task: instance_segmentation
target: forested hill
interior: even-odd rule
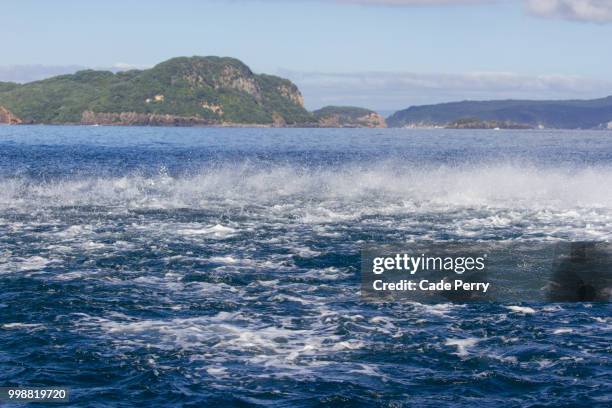
[[[388,118],[387,122],[390,127],[451,126],[459,121],[467,120],[478,121],[483,123],[492,122],[506,123],[520,127],[534,127],[573,129],[587,129],[606,128],[612,125],[612,96],[606,98],[590,100],[544,101],[514,100],[488,101],[467,101],[421,106],[415,106],[397,112]]]
[[[314,124],[314,116],[305,109],[302,96],[296,85],[286,79],[270,75],[254,74],[249,67],[237,59],[217,57],[179,57],[161,63],[150,69],[118,72],[87,70],[24,84],[0,83],[0,107],[9,112],[15,123],[86,124],[131,124],[176,125],[253,124],[285,126]]]

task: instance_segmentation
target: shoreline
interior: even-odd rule
[[[217,124],[205,125],[201,124],[191,125],[167,125],[163,124],[159,125],[143,124],[93,124],[71,123],[22,123],[16,124],[0,123],[0,127],[18,127],[33,126],[74,127],[104,127],[109,128],[113,127],[126,128],[194,128],[233,129],[247,128],[256,129],[367,129],[384,130],[388,129],[417,131],[420,130],[449,131],[487,131],[494,132],[523,131],[536,132],[559,131],[577,131],[600,132],[610,132],[612,129],[602,128],[531,128],[527,129],[507,128],[498,129],[484,128],[423,127],[408,126],[398,127],[389,126],[385,127],[349,126],[317,126],[315,123],[310,126],[306,125],[291,125],[281,126],[261,124]]]
[[[16,124],[0,123],[0,126],[14,126],[18,127],[29,126],[52,126],[83,127],[136,127],[159,128],[241,128],[286,129],[380,129],[398,129],[400,128],[378,127],[354,126],[339,126],[335,127],[327,126],[317,126],[315,123],[310,126],[306,125],[298,125],[294,126],[290,125],[282,126],[259,124],[216,124],[206,125],[202,124],[190,125],[169,125],[162,124],[158,125],[144,124],[92,124],[70,123],[24,123]]]

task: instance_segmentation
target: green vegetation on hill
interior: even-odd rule
[[[7,82],[0,82],[0,92],[4,92],[12,90],[18,87],[19,85],[15,83]]]
[[[564,128],[571,129],[588,129],[606,127],[608,122],[612,121],[612,97],[592,100],[543,101],[514,100],[492,101],[466,101],[423,106],[415,106],[397,112],[387,119],[389,126],[395,127],[412,126],[446,126],[464,118],[472,118],[483,122],[492,121],[510,123],[526,127]]]
[[[212,123],[265,124],[284,124],[295,125],[312,123],[314,118],[303,106],[302,97],[297,87],[288,80],[274,76],[254,74],[247,66],[237,59],[216,57],[180,57],[163,62],[150,69],[129,71],[116,73],[90,70],[80,71],[72,75],[64,75],[21,85],[0,82],[0,104],[28,123],[81,123],[84,112],[105,113],[131,112],[148,115],[166,115],[201,118]]]
[[[519,124],[509,121],[482,121],[478,119],[474,118],[463,118],[446,125],[446,128],[453,129],[532,129],[532,127],[528,125]]]

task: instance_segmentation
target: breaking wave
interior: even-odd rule
[[[27,206],[59,207],[64,206],[103,206],[137,208],[206,208],[216,204],[233,206],[278,204],[293,201],[321,203],[333,201],[341,205],[381,203],[437,207],[452,207],[543,208],[570,209],[580,207],[612,209],[612,167],[563,168],[541,167],[531,164],[504,164],[410,167],[387,162],[382,164],[321,167],[305,167],[281,165],[226,164],[202,169],[194,173],[171,176],[165,170],[154,176],[144,176],[137,173],[115,177],[71,177],[44,181],[20,177],[0,178],[0,208]]]

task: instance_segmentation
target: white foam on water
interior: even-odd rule
[[[249,202],[253,204],[274,202],[273,207],[281,213],[296,206],[285,204],[283,198],[300,197],[325,200],[330,199],[340,202],[347,199],[357,203],[362,199],[372,199],[376,202],[383,197],[407,209],[419,208],[413,204],[426,202],[455,206],[473,206],[482,205],[521,208],[564,208],[567,216],[574,207],[610,208],[612,204],[612,188],[608,187],[612,174],[612,167],[560,168],[542,167],[526,164],[485,164],[477,165],[412,167],[390,162],[365,165],[348,165],[337,168],[305,168],[279,165],[261,166],[238,164],[202,169],[199,174],[174,178],[163,174],[149,177],[135,175],[119,177],[72,179],[43,182],[26,179],[0,179],[0,206],[12,207],[27,203],[49,206],[60,205],[109,205],[146,206],[152,204],[171,207],[179,206],[194,207],[215,199],[232,200],[238,203]],[[321,207],[319,217],[350,217],[349,213],[337,213],[333,207]]]
[[[574,331],[574,330],[570,328],[558,328],[553,331],[553,334],[557,335],[562,334],[566,334],[575,332]]]
[[[221,367],[210,367],[206,369],[206,372],[210,375],[216,377],[224,378],[229,376],[227,370],[228,372],[227,368]]]
[[[53,280],[64,281],[68,281],[81,279],[93,274],[95,273],[88,273],[81,271],[76,271],[72,272],[69,272],[56,275],[52,277]]]
[[[426,313],[442,317],[447,317],[451,311],[462,308],[462,305],[447,303],[431,304],[433,305],[426,304],[414,303],[418,308],[423,310]]]
[[[360,211],[346,212],[336,211],[326,208],[313,208],[306,211],[304,215],[301,217],[301,221],[308,224],[320,224],[342,222],[346,222],[358,219],[362,214]]]
[[[384,380],[387,379],[387,376],[380,372],[377,366],[373,364],[363,364],[359,363],[361,364],[357,364],[358,368],[351,369],[347,372],[351,373],[364,375],[372,377],[376,377],[380,378]]]
[[[242,263],[241,260],[231,256],[215,256],[208,259],[212,262],[219,263],[232,265],[240,263]]]
[[[177,231],[179,234],[195,236],[205,236],[209,238],[218,239],[225,239],[230,238],[236,236],[237,230],[233,228],[218,224],[215,225],[199,228],[188,228],[178,229]]]
[[[13,323],[7,323],[0,326],[4,329],[9,330],[31,330],[29,331],[41,330],[45,328],[45,326],[41,324],[36,324],[20,323],[17,322]]]
[[[106,249],[110,247],[108,244],[106,244],[98,242],[91,241],[87,241],[81,244],[84,249],[89,251],[102,249]]]
[[[513,312],[526,315],[529,314],[533,314],[537,313],[536,310],[530,307],[519,306],[513,305],[509,305],[511,306],[505,306],[505,307]]]
[[[319,281],[333,281],[346,279],[351,277],[355,275],[349,271],[348,268],[343,268],[330,267],[321,269],[313,268],[309,269],[300,275],[302,277]]]
[[[45,258],[40,256],[33,256],[24,258],[18,257],[7,257],[4,261],[0,263],[0,272],[8,273],[15,272],[30,272],[42,270],[50,264],[59,262],[58,260]]]
[[[235,359],[272,370],[268,373],[262,372],[261,376],[311,375],[313,371],[330,363],[325,361],[325,355],[354,352],[365,347],[365,342],[359,339],[342,336],[337,333],[339,321],[335,320],[325,321],[314,316],[310,318],[307,313],[301,317],[310,321],[308,326],[300,329],[287,327],[283,319],[272,325],[264,323],[265,319],[251,313],[245,314],[238,312],[220,312],[215,315],[189,318],[177,318],[153,320],[121,316],[94,317],[83,314],[75,319],[75,329],[80,332],[99,331],[119,348],[127,350],[137,348],[169,350],[180,350],[194,356],[204,352],[203,362],[223,361],[223,365]],[[216,370],[213,366],[211,375],[222,376],[225,372]],[[326,299],[321,298],[319,302],[323,303]]]
[[[478,343],[482,339],[474,338],[466,338],[462,339],[447,339],[444,344],[448,346],[453,346],[457,347],[457,352],[452,354],[454,354],[461,357],[465,357],[469,355],[469,349]]]
[[[313,250],[307,247],[294,247],[290,250],[297,255],[303,258],[312,258],[321,255],[321,252]]]
[[[238,163],[202,168],[199,172],[175,177],[162,174],[147,177],[136,174],[117,177],[78,177],[44,181],[25,178],[0,178],[0,214],[7,209],[42,213],[68,206],[103,208],[108,214],[135,209],[184,209],[205,210],[217,214],[234,213],[248,216],[249,222],[242,225],[223,222],[211,223],[178,223],[163,230],[193,240],[225,240],[262,227],[290,228],[282,234],[286,239],[297,233],[296,226],[310,227],[314,233],[331,238],[339,235],[339,231],[328,226],[340,223],[358,226],[391,227],[399,233],[422,230],[421,239],[435,238],[435,230],[467,237],[494,235],[500,230],[513,230],[527,236],[606,240],[612,238],[609,226],[612,220],[612,167],[601,166],[581,167],[552,167],[526,163],[470,164],[416,167],[395,162],[383,162],[312,168],[287,165]],[[50,233],[63,240],[76,239],[96,245],[100,244],[91,225],[71,225]],[[32,227],[28,223],[16,229]]]

